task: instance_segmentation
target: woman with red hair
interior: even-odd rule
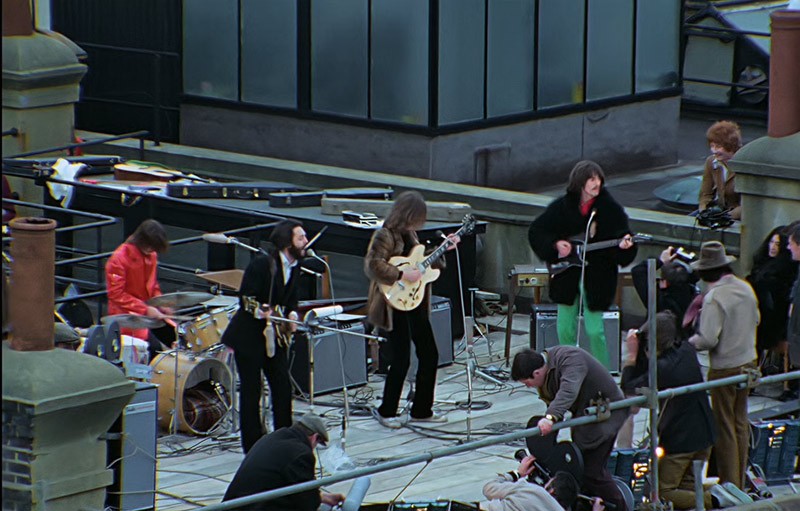
[[[707,141],[712,154],[706,159],[698,199],[699,211],[703,211],[710,206],[713,201],[734,219],[738,220],[741,216],[740,194],[735,192],[734,179],[736,174],[727,167],[727,163],[742,145],[741,133],[738,125],[731,121],[717,121],[706,132]]]

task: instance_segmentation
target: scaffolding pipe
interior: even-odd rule
[[[203,511],[223,511],[251,505],[283,496],[373,474],[407,466],[473,450],[480,448],[521,439],[539,434],[539,427],[527,429],[453,446],[436,449],[427,452],[345,472],[302,483],[202,507]],[[749,381],[750,375],[738,375],[717,380],[671,389],[666,389],[658,393],[659,400],[715,387]],[[587,415],[554,424],[553,431],[592,423],[598,421],[598,415],[588,415],[588,408]],[[640,396],[610,403],[609,410],[628,407],[632,405],[645,405],[648,397]],[[800,378],[800,370],[787,373],[761,378],[758,383],[772,383]],[[595,413],[598,407],[590,407]]]
[[[657,352],[657,301],[656,260],[650,257],[647,261],[648,301],[647,307],[648,311],[648,355],[649,387],[647,395],[648,400],[650,432],[651,437],[650,448],[650,460],[657,460],[656,450],[659,444],[657,423],[659,423],[659,410],[657,395],[654,389],[658,389],[657,370],[658,357]],[[650,500],[655,503],[660,502],[659,496],[658,473],[658,463],[651,463],[648,475],[651,490]]]

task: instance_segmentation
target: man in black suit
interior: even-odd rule
[[[664,454],[659,460],[659,490],[662,497],[672,503],[675,509],[687,509],[695,507],[693,460],[707,461],[715,438],[715,423],[706,391],[698,391],[693,393],[677,396],[662,402],[661,415],[658,425],[659,444],[664,450]],[[703,378],[694,348],[687,342],[680,342],[677,338],[677,322],[671,310],[657,313],[656,328],[658,390],[673,388],[702,382]],[[639,345],[647,343],[648,327],[647,323],[639,330],[630,330],[626,336],[627,352],[623,365],[621,385],[626,394],[635,394],[635,389],[648,386],[649,374],[646,361],[638,360]],[[706,510],[715,507],[710,494],[707,490],[704,495]],[[646,368],[637,371],[637,366]]]
[[[292,392],[288,366],[288,341],[295,329],[294,325],[276,321],[267,321],[274,313],[296,320],[297,297],[295,291],[300,261],[305,255],[304,248],[308,241],[301,222],[290,220],[283,220],[273,230],[269,239],[277,249],[268,255],[259,255],[253,258],[245,271],[239,293],[239,308],[222,336],[221,342],[233,348],[240,381],[240,417],[242,446],[246,454],[264,433],[260,410],[262,387],[261,372],[265,373],[270,389],[274,428],[278,429],[292,424]]]
[[[545,417],[537,423],[542,435],[550,434],[555,422],[563,420],[566,412],[570,411],[573,417],[581,416],[598,396],[611,401],[617,401],[623,398],[622,392],[603,365],[588,352],[576,346],[557,346],[540,353],[528,348],[516,354],[512,365],[511,378],[529,387],[537,387],[539,396],[548,405]],[[602,499],[615,505],[617,511],[626,511],[626,504],[606,466],[619,429],[628,416],[628,409],[619,409],[611,412],[610,418],[604,421],[573,427],[571,431],[572,440],[581,451],[584,463],[584,475],[581,487],[583,493]]]
[[[307,413],[290,427],[283,428],[263,437],[257,441],[250,452],[246,455],[223,497],[223,502],[314,480],[314,469],[316,462],[313,450],[318,444],[326,445],[329,439],[326,427],[319,416]],[[252,511],[292,510],[297,511],[316,511],[322,503],[332,506],[340,504],[344,499],[343,495],[336,493],[321,493],[319,489],[312,489],[244,506],[237,509]]]

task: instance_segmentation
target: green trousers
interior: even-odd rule
[[[607,368],[609,369],[608,352],[604,330],[603,317],[603,311],[593,311],[587,308],[584,302],[583,313],[583,328],[589,340],[591,354]],[[556,324],[559,343],[563,345],[577,345],[578,298],[570,305],[557,304],[557,319]]]

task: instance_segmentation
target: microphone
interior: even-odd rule
[[[321,236],[328,228],[327,224],[326,226],[325,224],[315,236],[313,236],[311,240],[309,240],[303,248],[303,250],[308,251],[310,248]]]
[[[202,235],[203,239],[208,242],[222,244],[233,244],[254,252],[259,253],[265,253],[259,248],[253,247],[241,242],[234,237],[227,236],[222,233],[206,233]]]
[[[208,242],[222,244],[229,244],[233,243],[232,238],[227,236],[222,233],[205,233],[202,235],[202,239]]]
[[[321,258],[313,249],[309,248],[306,251],[306,255],[323,262],[324,264],[324,259]]]

